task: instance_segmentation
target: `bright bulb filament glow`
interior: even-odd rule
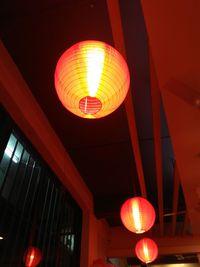
[[[84,109],[86,114],[87,110],[87,97],[85,103],[85,108]]]
[[[103,48],[94,48],[96,47],[89,49],[87,52],[87,60],[87,79],[89,94],[89,96],[94,97],[96,96],[96,93],[98,89],[102,74],[104,65],[105,52],[104,52]]]
[[[32,265],[34,258],[34,254],[31,254],[28,261],[28,264],[26,265],[27,267],[32,266]]]
[[[136,230],[137,228],[137,232],[141,232],[142,228],[140,220],[140,215],[139,208],[137,203],[134,203],[132,206],[132,212],[133,218],[135,225]]]
[[[146,244],[144,244],[143,251],[145,256],[146,262],[147,264],[149,260],[149,254],[148,249]]]

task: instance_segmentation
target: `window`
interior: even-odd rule
[[[31,246],[37,247],[42,252],[42,259],[38,267],[46,266],[51,267],[67,266],[65,267],[79,266],[80,256],[80,246],[82,218],[81,210],[61,184],[54,174],[28,143],[10,119],[10,124],[0,122],[2,127],[10,129],[0,131],[0,139],[5,141],[0,143],[1,154],[0,163],[0,208],[1,212],[0,221],[0,266],[23,266],[24,254],[27,248]]]

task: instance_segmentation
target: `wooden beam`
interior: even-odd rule
[[[154,137],[155,159],[156,168],[157,188],[158,205],[159,211],[160,235],[161,234],[162,236],[164,232],[163,211],[163,185],[162,164],[162,154],[161,133],[161,126],[160,121],[161,123],[160,115],[161,99],[155,70],[153,61],[151,55],[150,56],[150,85],[151,89],[152,109],[153,127]]]
[[[179,190],[180,182],[178,174],[177,166],[175,163],[174,170],[174,175],[173,180],[174,178],[173,185],[173,196],[172,213],[173,213],[172,220],[172,235],[175,235],[176,227],[176,222],[178,207],[178,202]]]
[[[143,169],[140,150],[137,132],[136,122],[135,117],[135,113],[133,104],[133,100],[131,91],[131,87],[130,89],[125,100],[125,106],[127,117],[128,122],[131,141],[136,164],[136,167],[138,175],[141,192],[141,193],[143,197],[147,197]],[[117,0],[107,0],[107,4],[113,36],[114,44],[117,50],[126,58],[126,52],[124,42],[123,30],[122,25],[120,12],[119,1]]]

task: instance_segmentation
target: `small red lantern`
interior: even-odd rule
[[[26,267],[36,267],[40,262],[42,258],[42,255],[40,251],[37,247],[30,246],[25,252],[24,255],[24,262]]]
[[[158,254],[158,249],[157,245],[152,239],[148,238],[144,238],[137,242],[135,249],[136,256],[143,262],[147,264],[153,261],[157,258]]]
[[[149,201],[144,198],[140,197],[136,197],[126,200],[125,203],[122,205],[120,215],[122,222],[127,229],[132,232],[137,233],[142,233],[148,231],[153,225],[155,221],[155,212],[153,207]]]
[[[77,43],[64,52],[58,61],[55,72],[55,86],[58,96],[64,107],[76,115],[85,118],[98,118],[106,116],[116,110],[124,100],[128,91],[130,82],[130,77],[128,67],[124,59],[116,49],[109,45],[103,42],[89,40]]]

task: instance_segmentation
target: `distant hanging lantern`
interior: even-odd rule
[[[40,250],[36,247],[31,246],[25,251],[24,256],[24,262],[26,267],[36,267],[40,262],[42,258],[42,255]]]
[[[80,42],[74,45],[64,52],[58,61],[55,72],[55,86],[58,96],[64,107],[76,115],[85,118],[101,118],[111,113],[118,108],[125,98],[129,89],[130,77],[128,67],[124,59],[116,49],[109,45],[103,42],[90,40]]]
[[[157,258],[158,254],[158,249],[157,245],[152,239],[148,238],[144,238],[137,242],[135,249],[136,256],[143,262],[147,264],[148,263],[152,262]]]
[[[140,197],[136,197],[126,200],[125,203],[122,205],[120,215],[122,222],[126,228],[130,231],[138,234],[141,233],[148,231],[153,225],[155,221],[155,212],[153,207],[149,201],[144,198]]]

